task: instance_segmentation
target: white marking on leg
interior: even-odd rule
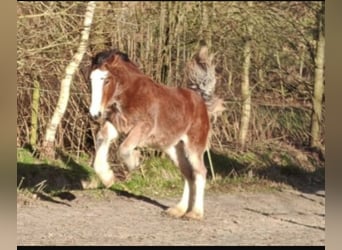
[[[122,159],[127,167],[129,171],[131,171],[137,167],[139,166],[139,162],[140,154],[139,150],[137,150],[135,149],[135,145],[129,145],[129,146],[121,144],[119,148],[120,155]]]
[[[108,140],[108,142],[110,142],[118,138],[118,132],[112,123],[108,121],[105,122],[105,123],[97,134],[96,139],[95,145],[96,151],[103,141],[104,140]]]
[[[103,184],[107,187],[110,187],[114,182],[114,175],[112,170],[111,170],[109,165],[107,161],[107,157],[109,145],[108,141],[104,140],[98,148],[95,159],[94,163],[94,167],[95,171],[101,180]]]
[[[91,87],[92,91],[91,98],[90,113],[93,117],[98,116],[102,111],[103,113],[103,107],[101,107],[102,96],[103,90],[104,81],[108,75],[108,71],[104,71],[97,69],[92,72],[90,76],[91,82]]]
[[[107,121],[106,121],[105,125],[103,126],[107,128],[108,140],[111,141],[117,139],[119,134],[118,133],[117,129],[114,126],[111,122]]]
[[[179,162],[177,156],[177,154],[175,146],[172,146],[168,148],[165,151],[168,155],[172,161],[173,161],[176,166],[179,166]]]
[[[176,207],[185,212],[188,208],[189,201],[189,197],[190,191],[189,184],[188,180],[184,178],[184,186],[182,196],[180,201],[179,202],[176,206]]]
[[[118,137],[118,133],[116,129],[111,123],[107,121],[98,133],[97,140],[98,145],[96,145],[96,154],[94,163],[94,167],[95,171],[100,178],[103,183],[106,187],[110,187],[114,182],[114,174],[112,170],[111,170],[107,160],[108,156],[108,152],[110,145],[111,141],[117,138]]]
[[[184,212],[188,209],[189,199],[189,195],[190,193],[188,180],[185,177],[184,180],[184,186],[182,195],[181,200],[177,203],[176,208]],[[165,150],[165,151],[174,163],[179,167],[180,167],[178,158],[176,148],[175,146],[172,146]]]
[[[198,173],[195,174],[195,179],[194,183],[195,187],[195,193],[193,209],[196,212],[203,215],[204,203],[204,195],[205,185],[206,181],[202,174]]]
[[[204,209],[204,195],[206,180],[206,169],[202,161],[198,159],[198,157],[194,155],[190,155],[189,157],[189,161],[191,162],[193,168],[194,178],[194,193],[193,202],[192,211],[201,215],[203,215]]]

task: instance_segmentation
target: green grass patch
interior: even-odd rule
[[[29,164],[33,164],[38,162],[38,160],[34,157],[33,156],[31,152],[27,149],[23,148],[17,148],[17,162],[21,162]]]
[[[113,190],[121,190],[136,194],[137,195],[146,195],[162,197],[179,195],[182,191],[183,185],[183,181],[179,170],[168,158],[164,157],[153,157],[145,160],[140,168],[132,172],[128,180],[114,184],[112,187]]]

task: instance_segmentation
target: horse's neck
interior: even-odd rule
[[[138,87],[135,83],[140,74],[138,74],[135,72],[133,72],[125,67],[119,67],[112,70],[112,73],[115,80],[116,86],[114,94],[114,98],[123,94],[126,92],[130,92],[130,90],[134,90]]]

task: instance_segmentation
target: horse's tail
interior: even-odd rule
[[[200,94],[203,98],[207,106],[209,115],[214,118],[214,122],[217,116],[221,114],[225,110],[222,99],[214,95],[216,82],[215,68],[215,64],[213,62],[214,55],[208,53],[208,48],[205,43],[206,42],[200,41],[200,49],[198,53],[196,53],[192,60],[187,64],[187,69],[186,71],[188,83],[188,87],[193,90]]]

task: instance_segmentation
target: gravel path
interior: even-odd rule
[[[108,190],[103,190],[101,194],[91,191],[72,191],[67,194],[75,199],[69,201],[55,197],[51,198],[38,195],[35,199],[21,193],[17,194],[17,245],[24,245],[325,245],[325,191],[312,194],[301,193],[293,190],[265,193],[253,193],[237,192],[230,194],[216,194],[208,193],[205,198],[205,218],[201,221],[193,221],[171,218],[162,213],[165,207],[173,205],[178,199],[151,199],[146,197],[130,195],[126,193],[118,194]]]

